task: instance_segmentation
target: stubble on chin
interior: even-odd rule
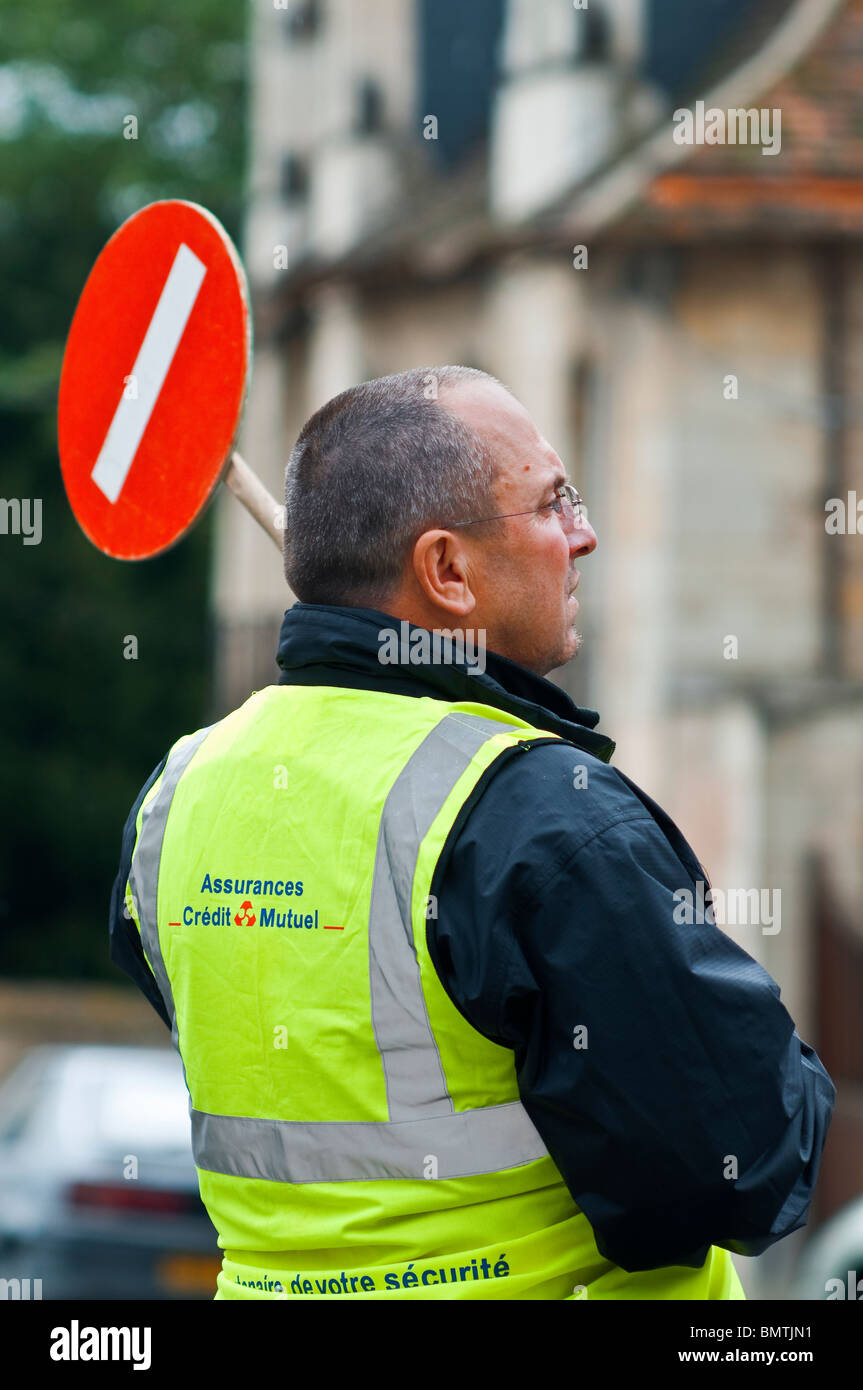
[[[584,640],[583,635],[576,631],[572,631],[575,642],[574,650],[568,644],[542,660],[530,665],[523,663],[536,673],[546,678],[554,671],[560,669],[573,659],[581,648]]]
[[[573,629],[572,635],[574,640],[574,644],[568,644],[564,651],[560,653],[555,669],[564,666],[574,659],[583,646],[584,639],[583,634]]]

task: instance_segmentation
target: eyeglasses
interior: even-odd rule
[[[452,523],[451,527],[475,525],[487,521],[491,521],[515,516],[536,514],[551,509],[564,519],[566,525],[569,529],[581,527],[587,520],[587,510],[583,500],[577,489],[571,483],[564,483],[555,489],[555,496],[551,501],[537,508],[522,512],[494,516],[471,521]]]

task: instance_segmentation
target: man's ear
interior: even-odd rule
[[[426,601],[460,618],[470,614],[476,606],[477,599],[472,586],[472,568],[468,551],[462,540],[450,531],[433,529],[423,533],[415,543],[411,558],[414,577]]]

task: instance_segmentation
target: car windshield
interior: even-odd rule
[[[191,1153],[189,1102],[178,1055],[170,1050],[92,1046],[70,1048],[25,1059],[18,1073],[10,1078],[0,1100],[0,1140],[10,1143],[26,1133],[27,1141],[47,1149],[58,1145],[68,1156],[74,1151],[94,1155]]]

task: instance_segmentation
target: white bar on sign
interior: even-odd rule
[[[112,504],[119,497],[186,326],[206,272],[206,267],[185,243],[180,244],[131,372],[137,388],[137,398],[121,397],[91,475],[94,482]]]

